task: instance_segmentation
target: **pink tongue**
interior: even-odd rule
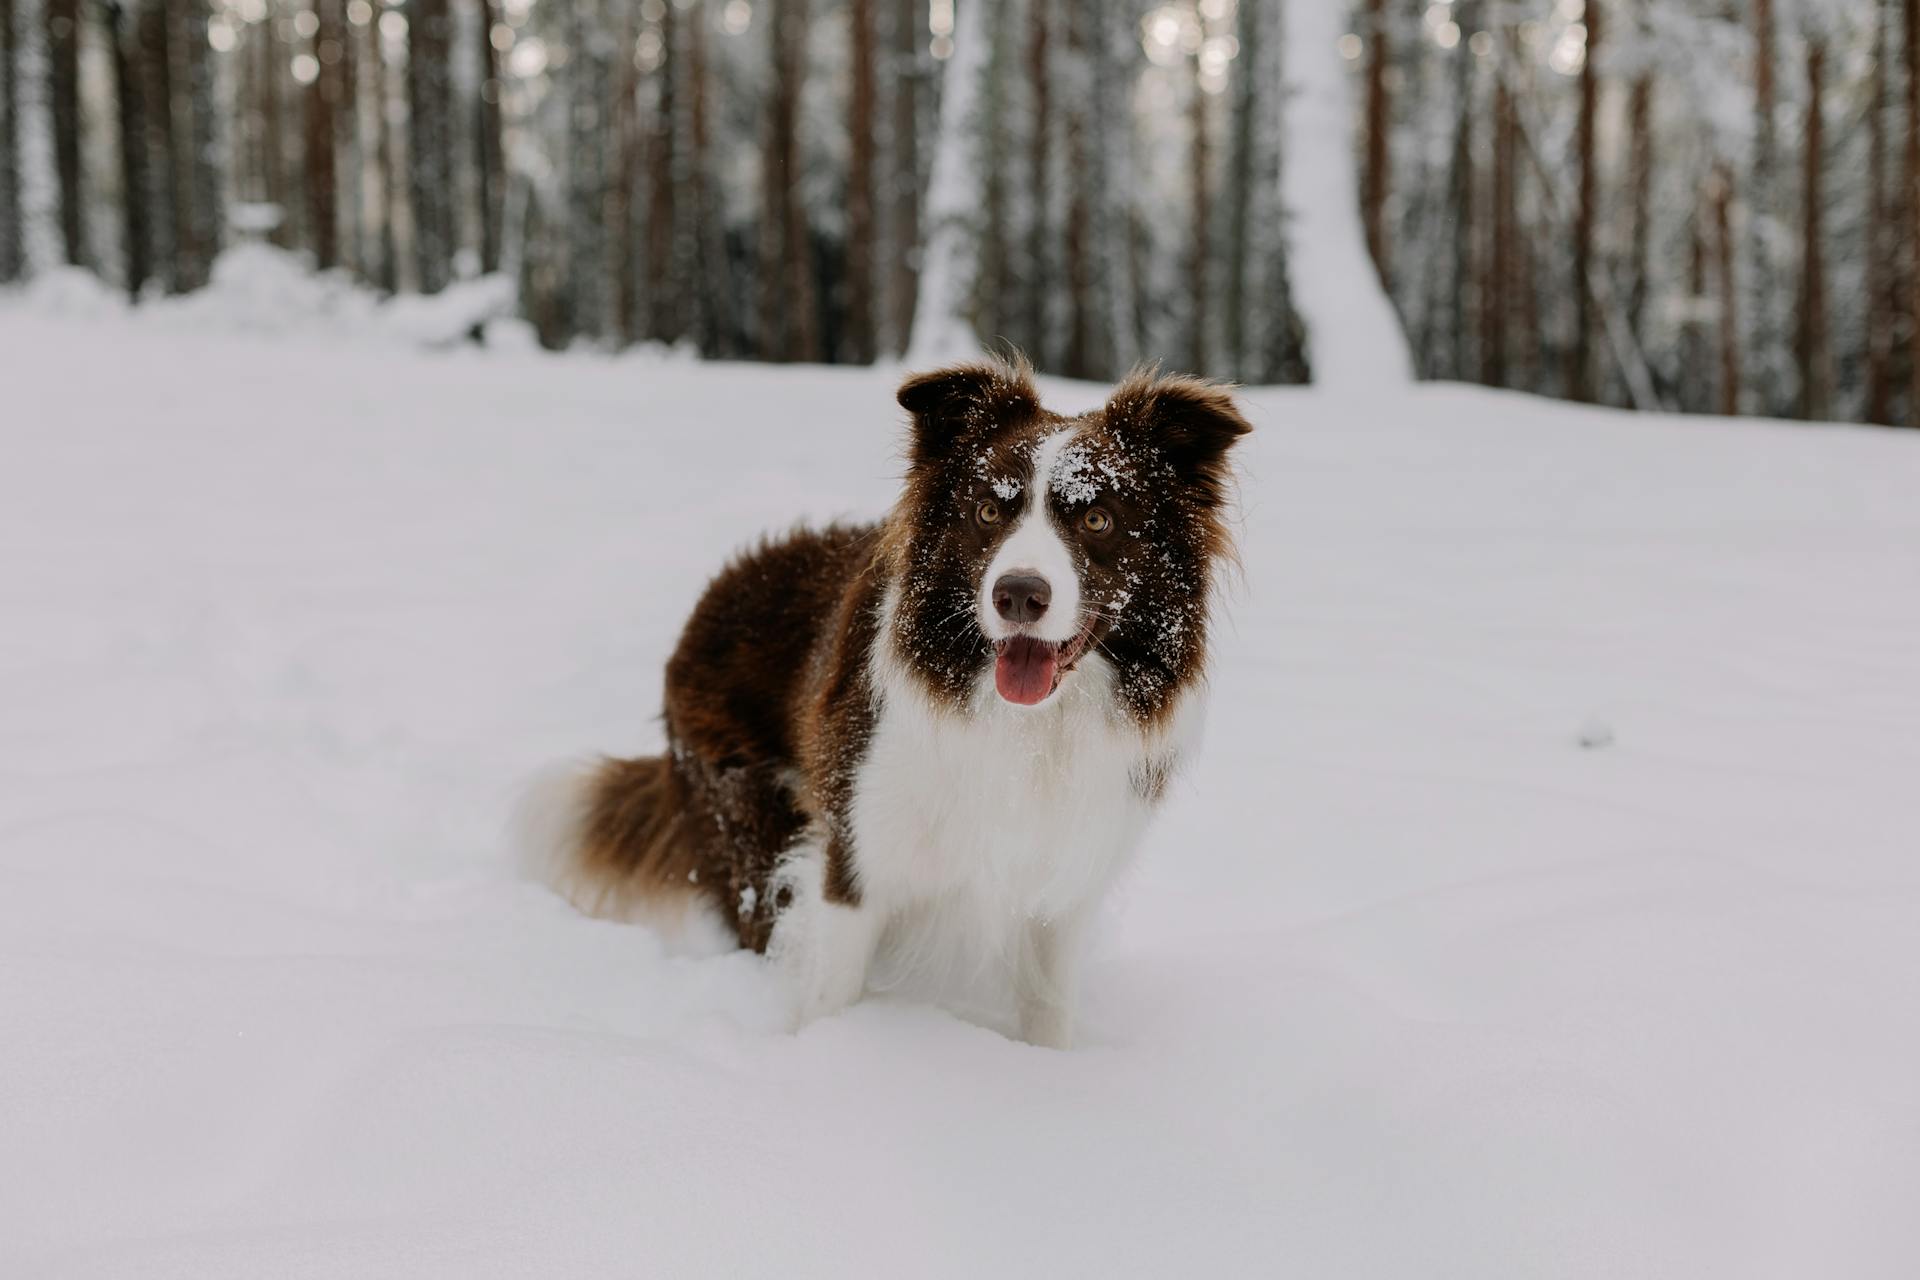
[[[1038,704],[1050,694],[1053,687],[1058,651],[1056,647],[1021,635],[1008,640],[998,654],[995,673],[997,691],[1007,701],[1023,705]]]

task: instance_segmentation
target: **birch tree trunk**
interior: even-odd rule
[[[957,0],[953,52],[946,64],[927,205],[928,234],[924,268],[906,358],[910,365],[923,366],[966,358],[977,353],[979,346],[967,309],[978,266],[978,244],[970,219],[979,186],[977,152],[971,141],[978,90],[987,50],[983,0]]]

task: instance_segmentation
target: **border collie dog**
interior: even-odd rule
[[[1070,419],[1044,409],[1024,365],[972,364],[910,378],[897,395],[912,421],[905,491],[880,524],[801,531],[748,552],[718,575],[696,607],[665,671],[666,756],[605,762],[568,784],[545,820],[547,871],[584,910],[622,916],[689,899],[714,904],[745,946],[767,954],[790,985],[795,1026],[858,1000],[881,953],[913,954],[945,932],[1005,967],[1024,1040],[1064,1048],[1071,1040],[1076,965],[1089,922],[1193,742],[1202,710],[1210,603],[1216,575],[1232,551],[1225,518],[1231,445],[1250,427],[1225,389],[1193,378],[1134,374],[1101,408]]]

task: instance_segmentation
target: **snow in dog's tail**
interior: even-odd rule
[[[588,767],[558,770],[538,780],[522,802],[516,821],[517,842],[529,873],[553,886],[582,911],[599,917],[665,924],[680,921],[697,890],[696,857],[688,836],[687,796],[665,756],[633,759],[604,759]]]

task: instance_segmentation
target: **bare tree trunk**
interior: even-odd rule
[[[680,304],[684,282],[677,269],[676,250],[678,218],[677,181],[678,167],[679,61],[676,37],[676,10],[670,2],[661,11],[662,58],[656,71],[657,95],[647,145],[648,190],[647,223],[648,334],[655,340],[671,343],[678,341],[683,329]]]
[[[1208,96],[1201,85],[1196,60],[1190,63],[1193,73],[1189,87],[1192,243],[1188,285],[1189,297],[1191,372],[1204,376],[1210,372],[1211,358],[1207,330],[1208,313],[1211,294],[1209,270],[1211,261],[1211,150],[1208,123]]]
[[[1830,413],[1831,370],[1824,263],[1823,203],[1822,196],[1824,152],[1823,121],[1826,50],[1824,40],[1810,35],[1806,47],[1808,96],[1803,152],[1804,182],[1802,222],[1803,250],[1798,345],[1801,389],[1800,406],[1804,418],[1825,419]]]
[[[120,164],[122,182],[124,283],[131,301],[138,303],[150,269],[150,240],[147,224],[146,135],[142,91],[128,47],[134,38],[124,7],[118,0],[107,0],[104,11],[108,19],[118,112]]]
[[[1709,366],[1711,362],[1703,318],[1697,313],[1687,319],[1681,334],[1677,377],[1680,406],[1685,412],[1706,413],[1711,403]],[[1704,302],[1706,295],[1710,249],[1708,241],[1712,202],[1708,183],[1701,183],[1696,190],[1688,228],[1688,297],[1695,302]]]
[[[502,230],[506,183],[501,100],[503,84],[493,34],[499,23],[497,0],[480,0],[479,51],[481,73],[478,108],[479,126],[476,132],[476,166],[480,232],[480,264],[482,273],[491,274],[500,270],[502,251]]]
[[[1223,368],[1231,378],[1242,379],[1249,377],[1246,282],[1251,268],[1250,236],[1257,132],[1255,126],[1259,104],[1257,68],[1262,67],[1264,30],[1261,23],[1263,0],[1242,0],[1236,9],[1239,64],[1233,77],[1232,131],[1225,193],[1228,204],[1223,309]]]
[[[1516,146],[1515,107],[1504,75],[1494,77],[1494,136],[1492,151],[1490,244],[1480,296],[1481,320],[1480,382],[1490,386],[1506,386],[1508,380],[1507,315],[1514,293],[1513,250],[1517,219],[1515,173]]]
[[[921,249],[918,98],[921,18],[925,0],[894,0],[893,40],[894,116],[892,130],[889,303],[889,323],[894,353],[903,355],[909,343],[916,310]]]
[[[1732,176],[1723,163],[1716,171],[1710,187],[1718,275],[1720,352],[1719,365],[1719,413],[1733,415],[1738,414],[1741,381],[1735,252],[1730,212],[1733,195]]]
[[[807,51],[808,0],[774,0],[770,38],[774,66],[768,100],[767,136],[763,156],[763,216],[761,234],[762,320],[772,329],[763,354],[774,360],[811,361],[819,359],[819,336],[810,237],[801,187],[799,117]]]
[[[1068,300],[1067,334],[1062,369],[1068,377],[1087,378],[1093,377],[1092,336],[1094,309],[1088,236],[1091,211],[1088,104],[1087,95],[1083,91],[1068,96],[1065,122],[1068,204],[1063,250]],[[1086,11],[1089,0],[1067,0],[1063,17],[1073,84],[1086,85],[1088,39],[1100,36]]]
[[[344,33],[340,0],[313,0],[313,12],[317,22],[313,45],[319,69],[306,94],[305,184],[308,207],[309,240],[318,270],[329,270],[339,263],[338,206],[335,115],[340,101],[340,42]]]
[[[970,0],[988,6],[991,12],[983,33],[990,42],[982,114],[981,195],[983,226],[979,249],[976,316],[979,332],[992,338],[1005,334],[1009,323],[1017,323],[1014,304],[1014,274],[1011,263],[1013,245],[1008,202],[1009,176],[1015,149],[1009,136],[1006,89],[1010,81],[1011,42],[1014,36],[1007,18],[1009,0]]]
[[[844,358],[853,363],[870,363],[875,355],[875,157],[877,73],[874,0],[849,0],[851,74],[848,121],[850,152],[848,170]]]
[[[85,266],[88,256],[82,191],[79,86],[79,0],[46,0],[46,46],[48,50],[52,124],[59,197],[60,224],[66,263],[75,266]]]
[[[1767,231],[1782,215],[1778,193],[1780,163],[1776,132],[1775,25],[1773,0],[1752,0],[1755,48],[1755,130],[1753,160],[1747,191],[1749,256],[1751,277],[1747,380],[1752,388],[1752,410],[1764,415],[1786,413],[1776,365],[1784,341],[1776,323],[1778,308],[1773,299],[1774,258]]]
[[[1469,347],[1473,324],[1468,309],[1472,286],[1474,234],[1479,215],[1474,204],[1477,181],[1474,159],[1474,124],[1479,114],[1474,85],[1476,59],[1470,48],[1470,37],[1478,18],[1478,5],[1465,0],[1453,12],[1460,33],[1452,53],[1455,123],[1453,152],[1450,160],[1449,197],[1453,220],[1448,278],[1450,296],[1447,300],[1450,343],[1448,376],[1461,380],[1470,376]]]
[[[1652,231],[1652,193],[1654,162],[1654,143],[1652,125],[1653,83],[1650,74],[1642,73],[1633,81],[1628,105],[1628,126],[1630,138],[1630,173],[1629,177],[1631,230],[1629,276],[1626,302],[1628,323],[1636,344],[1644,344],[1646,309],[1650,288]]]
[[[1385,225],[1385,211],[1388,183],[1388,143],[1391,105],[1388,94],[1387,70],[1391,53],[1389,38],[1386,0],[1368,0],[1365,36],[1368,49],[1365,100],[1366,149],[1361,189],[1361,207],[1367,245],[1383,283],[1391,286],[1391,265]]]
[[[188,120],[185,133],[190,171],[190,234],[181,235],[184,285],[193,289],[207,284],[220,248],[224,224],[223,194],[218,161],[214,72],[209,36],[210,0],[185,0],[179,43],[185,54],[182,64],[185,73],[184,98]]]
[[[708,23],[706,0],[695,0],[688,31],[687,66],[689,105],[690,192],[693,201],[694,321],[701,350],[712,358],[732,355],[734,328],[723,229],[716,214],[712,172],[711,141],[711,99],[714,92],[707,47]]]
[[[169,293],[183,290],[179,248],[181,233],[180,218],[183,200],[180,189],[185,161],[174,120],[174,95],[170,61],[169,20],[166,0],[145,0],[137,14],[143,99],[147,105],[145,149],[149,159],[146,198],[149,204],[149,235],[155,251],[153,266]]]
[[[1587,33],[1586,54],[1580,74],[1577,138],[1578,189],[1574,231],[1573,260],[1574,339],[1568,367],[1567,395],[1575,401],[1593,400],[1593,308],[1590,293],[1590,278],[1594,262],[1594,240],[1597,216],[1595,141],[1598,89],[1596,63],[1601,38],[1603,0],[1587,0],[1585,7]]]
[[[1905,166],[1905,225],[1903,232],[1909,248],[1906,280],[1908,331],[1910,345],[1908,398],[1906,424],[1920,428],[1920,263],[1914,260],[1920,256],[1920,0],[1904,0],[1904,61],[1906,73]]]
[[[1051,117],[1050,0],[1030,0],[1030,24],[1027,68],[1031,97],[1030,121],[1032,130],[1028,197],[1030,202],[1025,329],[1029,353],[1035,363],[1044,366],[1051,354],[1047,309],[1052,283],[1049,248],[1049,190],[1051,183]]]
[[[1875,16],[1868,98],[1868,208],[1866,230],[1866,283],[1868,295],[1866,326],[1866,421],[1878,423],[1890,422],[1890,364],[1895,293],[1891,292],[1896,271],[1890,251],[1891,213],[1888,206],[1888,143],[1886,135],[1888,32],[1886,0],[1874,0]]]
[[[378,248],[372,278],[381,291],[392,295],[398,289],[398,253],[396,241],[397,202],[397,177],[389,109],[390,88],[381,30],[381,20],[387,10],[385,0],[372,0],[372,13],[368,28],[368,77],[374,105],[375,167],[378,177]]]
[[[421,293],[438,293],[451,282],[455,236],[453,209],[449,66],[451,23],[448,0],[413,0],[408,28],[409,45],[408,76],[411,108],[409,158],[414,251]]]
[[[652,253],[651,236],[642,244],[636,214],[637,195],[642,187],[646,143],[639,115],[638,85],[639,71],[632,57],[621,60],[612,109],[612,142],[615,159],[609,199],[611,210],[607,222],[612,242],[614,324],[619,345],[626,346],[651,333],[652,317],[641,318],[640,285],[644,282],[649,308],[657,287],[665,287],[656,274],[663,268]],[[637,9],[620,16],[620,48],[634,47]]]
[[[281,110],[281,92],[286,63],[278,32],[280,26],[272,1],[268,0],[267,19],[255,25],[255,39],[257,50],[257,73],[263,136],[260,148],[265,201],[278,209],[280,217],[271,234],[272,243],[284,248],[292,246],[293,220],[285,155],[286,151]],[[176,206],[185,218],[185,204],[176,202]],[[182,221],[180,234],[184,238],[188,234]]]
[[[18,121],[20,102],[17,19],[14,0],[0,0],[0,284],[17,280],[24,272],[19,161],[21,139]]]

